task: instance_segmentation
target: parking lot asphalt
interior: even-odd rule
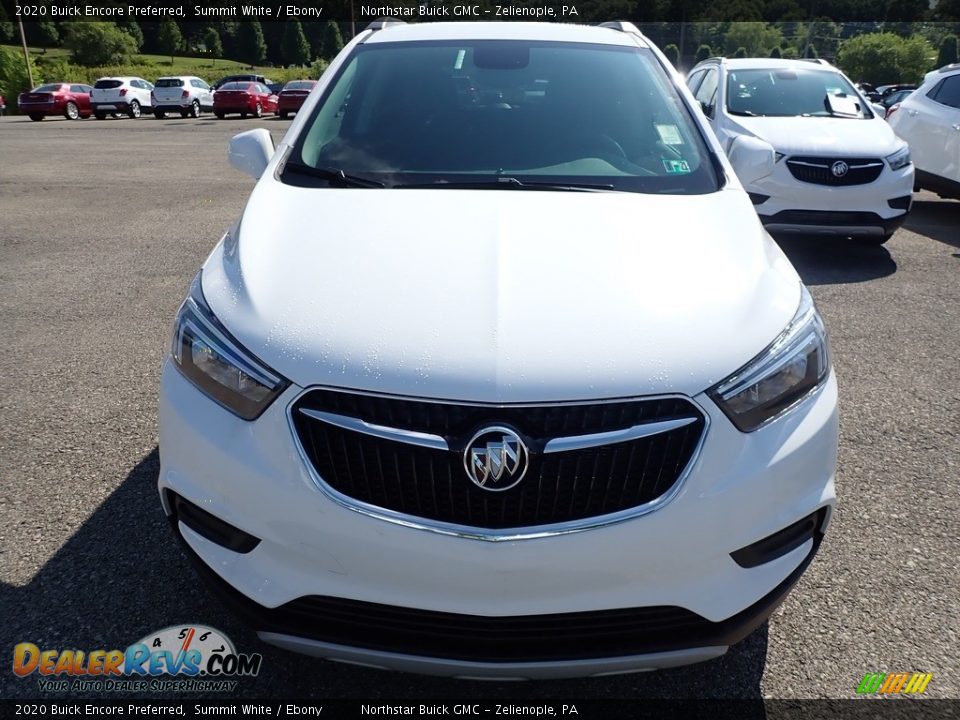
[[[276,697],[510,699],[701,697],[848,698],[865,672],[923,671],[933,673],[927,696],[960,698],[960,552],[960,203],[919,193],[908,224],[882,249],[802,237],[780,243],[809,286],[828,324],[840,387],[841,428],[837,512],[820,554],[794,591],[766,625],[718,660],[677,670],[566,682],[484,683],[389,673],[310,659],[266,646],[209,597],[175,542],[157,501],[157,409],[159,376],[173,315],[199,265],[243,207],[253,182],[226,164],[226,141],[237,131],[266,126],[278,141],[290,123],[276,119],[218,121],[207,115],[197,120],[30,121],[15,116],[0,121],[0,624],[0,697],[38,697],[36,676],[18,680],[9,670],[14,643],[30,641],[44,648],[123,648],[150,632],[178,623],[202,623],[224,631],[241,651],[264,655],[261,675],[240,682],[238,695]]]

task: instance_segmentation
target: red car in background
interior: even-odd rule
[[[218,88],[214,95],[213,106],[216,117],[222,119],[227,113],[239,113],[241,117],[245,117],[249,114],[259,117],[266,113],[276,113],[277,109],[278,98],[264,84],[256,82],[229,82]]]
[[[58,83],[50,83],[38,87],[29,92],[21,93],[18,98],[18,106],[21,113],[28,115],[32,121],[40,121],[50,115],[61,115],[70,120],[90,117],[92,113],[90,101],[91,86],[84,84]]]
[[[278,97],[278,113],[281,119],[286,119],[290,113],[296,113],[302,106],[308,95],[316,85],[318,81],[312,80],[295,80],[287,83],[283,88]]]

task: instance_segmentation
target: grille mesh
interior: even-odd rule
[[[293,423],[310,462],[327,484],[341,494],[378,507],[426,519],[479,528],[498,529],[547,525],[604,515],[645,504],[665,494],[679,478],[691,458],[706,424],[702,413],[688,400],[673,398],[572,405],[491,407],[378,397],[318,389],[303,396],[293,408]],[[475,486],[465,474],[462,457],[466,444],[477,430],[488,425],[506,425],[515,429],[531,447],[529,471],[521,482],[510,490],[492,493]],[[623,429],[642,423],[691,416],[695,421],[681,428],[636,440],[588,449],[544,455],[537,451],[548,439]],[[361,419],[369,423],[444,436],[451,451],[434,450],[375,437],[336,427],[298,412],[302,407]]]
[[[875,181],[883,171],[883,161],[877,158],[831,158],[796,156],[787,159],[787,165],[792,175],[797,179],[803,182],[831,186],[847,186],[865,184]],[[835,176],[831,170],[832,165],[838,161],[845,162],[849,168],[846,174],[841,177]],[[869,164],[869,167],[855,167]]]

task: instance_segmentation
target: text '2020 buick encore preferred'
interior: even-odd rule
[[[837,442],[837,392],[824,325],[795,270],[763,229],[737,177],[767,172],[775,159],[768,144],[737,140],[727,160],[690,94],[663,55],[629,24],[377,24],[358,35],[331,64],[276,149],[263,128],[233,138],[230,162],[259,179],[240,219],[208,256],[178,314],[161,390],[160,497],[174,530],[213,589],[269,643],[320,657],[451,676],[521,678],[597,675],[673,666],[717,657],[763,622],[810,564],[831,517]]]

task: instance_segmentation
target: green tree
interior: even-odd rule
[[[171,65],[174,59],[174,55],[183,47],[183,37],[175,21],[171,18],[166,18],[160,24],[158,34],[158,48],[165,54],[171,55]]]
[[[134,39],[128,34],[119,29],[113,22],[85,22],[64,23],[65,34],[64,44],[70,51],[74,63],[87,66],[114,65],[126,63],[137,50]]]
[[[745,47],[741,46],[735,52],[733,56],[735,58],[745,58],[749,56]]]
[[[28,72],[22,54],[6,48],[0,47],[0,95],[4,95],[7,99],[9,107],[13,98],[19,93],[31,90]],[[42,74],[36,67],[32,66],[34,85],[42,84]]]
[[[928,41],[918,35],[907,38],[903,38],[893,33],[870,33],[851,38],[842,43],[837,58],[837,63],[841,69],[855,81],[867,81],[875,85],[903,82],[919,82],[925,73],[930,70],[934,61],[935,51]]]
[[[214,58],[214,66],[216,59],[223,57],[223,47],[219,32],[213,27],[208,27],[204,34],[203,41],[207,51]]]
[[[311,48],[299,21],[294,20],[286,22],[281,42],[281,57],[285,65],[303,66],[310,62]]]
[[[319,79],[326,70],[329,65],[327,61],[321,58],[318,58],[310,65],[309,76],[314,79]]]
[[[258,65],[264,62],[267,55],[267,45],[264,38],[260,21],[240,22],[237,35],[237,40],[239,55],[241,60],[252,65]]]
[[[808,44],[805,48],[802,57],[808,59],[817,59],[818,55],[816,47],[812,44]]]
[[[769,56],[771,58],[780,59],[782,56],[781,50],[779,46],[776,46],[771,49]]]
[[[676,69],[679,65],[679,47],[675,44],[672,43],[665,46],[663,50],[665,56]]]
[[[938,68],[958,62],[958,40],[956,35],[948,35],[942,40],[936,62],[936,67]]]
[[[24,23],[25,33],[27,41],[30,45],[46,48],[59,46],[60,40],[60,34],[56,23],[49,21]]]
[[[724,45],[726,52],[730,53],[742,47],[746,53],[745,57],[761,57],[767,55],[772,47],[782,45],[783,37],[780,29],[763,22],[733,22],[724,36]]]
[[[706,44],[701,44],[698,48],[695,58],[695,62],[698,63],[709,58],[713,56],[712,50],[710,46]]]
[[[327,21],[324,26],[319,56],[327,61],[331,61],[342,49],[344,45],[340,30],[336,22],[332,21]]]
[[[144,40],[143,32],[140,26],[136,21],[130,20],[126,20],[117,22],[117,26],[133,38],[135,42],[137,50],[139,50],[143,46]]]
[[[14,36],[14,27],[7,14],[2,4],[0,4],[0,42],[9,42],[13,40]]]

